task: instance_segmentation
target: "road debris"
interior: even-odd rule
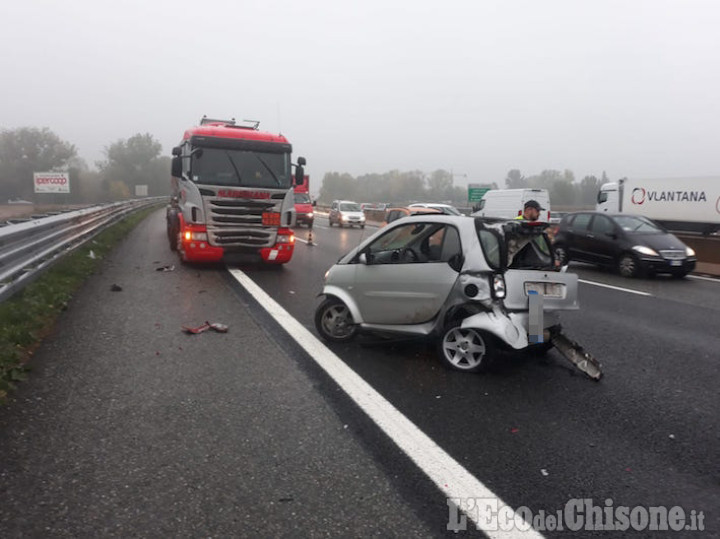
[[[542,475],[546,477],[549,476],[549,472],[545,469],[541,469],[540,471]]]
[[[164,266],[163,266],[156,268],[156,272],[157,271],[169,272],[174,271],[175,267],[174,265],[166,265]]]
[[[219,333],[227,333],[229,328],[227,325],[219,323],[211,323],[206,321],[202,326],[194,327],[182,326],[182,330],[186,333],[191,334],[197,334],[202,333],[211,329]]]
[[[584,350],[584,348],[561,333],[556,333],[552,338],[552,342],[556,348],[561,354],[589,377],[598,382],[602,377],[601,365],[594,357]]]
[[[122,291],[123,289],[122,287],[116,284],[113,284],[110,288],[111,291],[116,292]]]
[[[95,260],[97,258],[93,250],[92,249],[89,251],[88,258]]]

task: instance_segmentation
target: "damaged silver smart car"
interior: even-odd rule
[[[426,214],[400,219],[383,228],[340,259],[327,273],[323,294],[325,298],[315,312],[316,329],[328,341],[348,342],[361,331],[437,337],[440,359],[450,368],[468,372],[483,371],[501,348],[544,353],[554,346],[592,379],[600,379],[601,373],[598,363],[579,346],[562,335],[558,312],[578,309],[577,293],[578,285],[577,275],[555,270],[549,243],[544,232],[545,224],[520,221],[489,222],[479,218]]]

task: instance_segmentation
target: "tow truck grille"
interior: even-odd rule
[[[263,226],[263,213],[280,211],[281,201],[273,200],[263,200],[233,199],[210,197],[205,197],[204,202],[207,221],[208,240],[210,244],[223,247],[250,247],[254,248],[274,246],[276,235],[276,228]]]

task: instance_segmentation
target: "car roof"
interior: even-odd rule
[[[426,214],[441,214],[440,210],[433,208],[422,206],[409,206],[407,207],[395,207],[387,208],[386,212],[397,211],[403,211]]]

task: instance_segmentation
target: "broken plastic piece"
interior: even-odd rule
[[[183,331],[189,334],[197,334],[202,333],[210,329],[220,333],[227,333],[229,328],[227,325],[219,323],[211,323],[206,321],[203,325],[196,327],[192,327],[182,326]]]
[[[163,266],[156,268],[156,271],[174,271],[175,267],[174,265],[165,265],[167,266]]]
[[[558,333],[552,336],[552,342],[558,351],[583,372],[592,379],[597,381],[601,379],[603,374],[601,370],[601,365],[596,359],[584,350],[584,348],[561,333]]]
[[[115,292],[122,291],[123,289],[122,287],[116,284],[113,284],[110,289],[111,291]]]

